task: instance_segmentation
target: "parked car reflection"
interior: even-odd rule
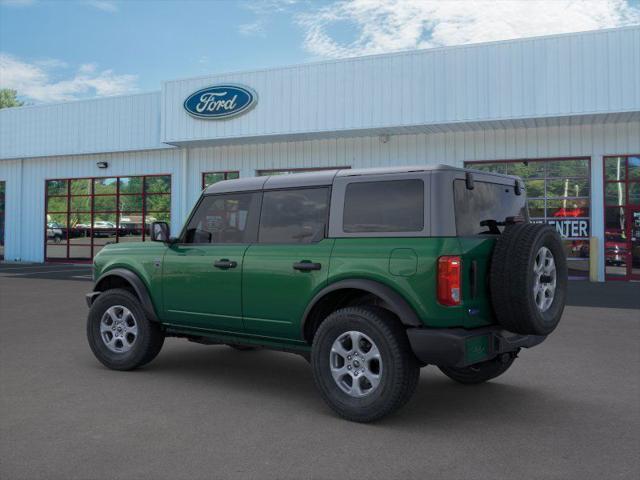
[[[57,244],[61,243],[64,238],[64,232],[60,224],[56,222],[47,222],[47,242],[51,241]]]

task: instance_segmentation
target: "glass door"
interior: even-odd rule
[[[640,280],[640,206],[634,206],[629,209],[630,241],[630,259],[629,263],[630,269],[630,278],[633,280]]]
[[[640,155],[627,156],[605,157],[604,161],[605,233],[605,271],[607,280],[640,280]]]
[[[4,181],[0,181],[0,260],[4,260],[4,254],[5,232],[5,185],[6,185]]]

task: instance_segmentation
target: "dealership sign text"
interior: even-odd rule
[[[555,227],[556,230],[561,237],[566,238],[589,238],[589,219],[547,219],[546,223]],[[532,223],[545,223],[545,221],[541,219],[531,219]]]

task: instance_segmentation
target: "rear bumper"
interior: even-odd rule
[[[499,327],[493,326],[467,330],[462,328],[442,329],[408,328],[407,332],[412,349],[417,358],[424,363],[450,367],[463,367],[489,360],[503,353],[514,352],[521,348],[529,348],[539,344],[545,340],[546,336],[522,335],[506,331]]]

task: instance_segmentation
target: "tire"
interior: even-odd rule
[[[499,376],[506,372],[513,363],[517,355],[506,353],[488,361],[462,368],[448,367],[438,367],[447,377],[459,383],[467,385],[478,384],[483,383]]]
[[[122,289],[111,289],[98,296],[90,309],[87,321],[87,336],[90,347],[97,359],[108,368],[116,370],[131,370],[142,366],[148,363],[158,355],[164,343],[164,336],[158,324],[148,319],[138,299],[129,291]]]
[[[524,223],[508,226],[496,242],[491,261],[489,280],[492,305],[498,322],[507,330],[515,333],[537,335],[549,335],[557,326],[563,313],[567,291],[567,264],[562,242],[555,229],[547,225]]]
[[[313,341],[311,356],[311,363],[315,381],[323,399],[340,417],[357,422],[369,422],[377,420],[397,410],[409,400],[416,388],[419,377],[419,367],[411,348],[404,329],[395,316],[382,308],[370,306],[357,306],[336,310],[320,324]],[[353,338],[358,339],[358,347],[354,348]],[[342,349],[335,350],[338,341]],[[365,355],[365,362],[358,360]],[[337,373],[334,380],[333,367]]]

